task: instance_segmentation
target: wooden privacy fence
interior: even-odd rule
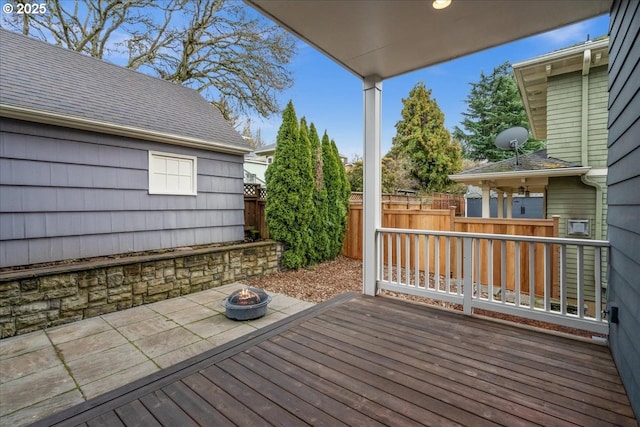
[[[448,209],[455,206],[455,216],[465,216],[465,200],[463,195],[442,193],[431,193],[433,194],[419,196],[411,194],[381,194],[382,207],[389,209],[417,210],[432,209]],[[350,198],[351,204],[362,204],[363,200],[363,192],[352,192]]]
[[[258,184],[244,184],[244,224],[245,234],[255,232],[259,233],[259,236],[250,236],[253,237],[259,237],[264,239],[269,238],[269,234],[265,216],[266,194],[266,190]]]
[[[382,228],[444,231],[548,237],[558,237],[558,217],[549,220],[480,218],[464,218],[455,216],[455,208],[414,210],[406,209],[388,209],[383,202],[382,211]],[[504,281],[507,289],[514,290],[517,279],[523,292],[529,292],[530,276],[516,273],[530,271],[529,264],[534,266],[535,293],[540,295],[544,293],[545,261],[544,244],[522,245],[512,242],[491,242],[483,239],[481,250],[475,252],[479,258],[476,263],[477,268],[473,273],[473,282],[487,285],[490,281],[499,284]],[[394,239],[383,255],[383,263],[403,266],[410,265],[436,276],[453,276],[458,271],[460,260],[457,255],[457,241],[431,236],[406,236],[412,241],[408,244],[403,243],[398,251],[396,247],[397,243]],[[362,229],[363,213],[362,204],[354,203],[350,207],[347,229],[342,254],[351,258],[362,259]],[[552,283],[552,296],[558,297],[558,251],[553,247],[550,263]],[[415,253],[418,253],[419,263],[415,263]],[[490,244],[493,257],[488,256]],[[444,256],[447,252],[451,256]]]

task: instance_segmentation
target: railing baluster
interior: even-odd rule
[[[401,257],[401,237],[400,233],[397,233],[396,236],[396,283],[402,283],[401,277],[401,266],[402,262]]]
[[[506,269],[507,257],[506,242],[504,239],[501,243],[501,301],[503,304],[506,303],[506,291],[507,293],[506,284]]]
[[[601,261],[602,252],[600,247],[596,247],[594,252],[595,272],[595,312],[595,318],[598,322],[602,320],[602,290],[601,273],[602,275],[601,266],[602,259]]]
[[[577,303],[577,313],[580,318],[584,318],[584,295],[585,291],[584,286],[584,246],[578,244],[577,248],[576,273],[576,281]]]
[[[488,297],[489,301],[493,301],[493,279],[494,281],[493,272],[493,265],[494,261],[493,256],[493,240],[488,238],[488,247],[489,253],[488,257],[489,259],[488,264],[489,262],[488,269]]]
[[[410,247],[411,235],[406,234],[405,236],[404,234],[405,240],[405,269],[404,274],[405,272],[406,281],[408,286],[411,286],[410,262],[411,254]]]
[[[425,282],[425,286],[428,290],[429,289],[431,288],[430,277],[430,235],[426,235],[425,238],[425,277],[426,275]]]
[[[434,270],[435,268],[434,277],[434,285],[436,290],[440,292],[440,236],[436,235],[434,238],[435,245],[434,260]]]
[[[445,239],[445,285],[446,293],[450,293],[451,276],[451,272],[450,242],[450,237],[446,236]]]
[[[480,296],[481,282],[481,251],[482,244],[480,239],[474,239],[474,245],[475,253],[474,251],[475,259],[474,267],[475,269],[475,280],[474,284],[476,292],[478,293],[478,297]]]
[[[535,309],[535,245],[532,241],[529,244],[529,309]]]
[[[392,269],[392,264],[393,266],[392,259],[392,234],[388,232],[387,237],[387,279],[389,282],[393,282]]]
[[[545,273],[544,282],[544,307],[545,311],[549,312],[551,307],[551,245],[548,243],[544,243],[544,275]]]
[[[419,248],[420,236],[415,234],[414,239],[414,269],[415,267],[414,274],[414,280],[416,288],[420,287],[420,252]]]
[[[567,314],[567,300],[566,302],[567,294],[567,285],[566,281],[567,265],[566,266],[567,258],[567,251],[566,245],[560,245],[560,303],[561,309],[560,311],[563,316]]]
[[[520,307],[520,294],[521,290],[520,271],[521,260],[520,257],[520,246],[519,242],[514,242],[514,246],[515,270],[514,274],[515,284],[515,303],[516,307]]]
[[[457,286],[456,284],[457,295],[462,295],[462,279],[463,281],[462,272],[462,249],[463,243],[462,238],[458,237],[456,238],[457,266],[457,275],[456,280]]]

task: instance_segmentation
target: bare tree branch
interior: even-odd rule
[[[139,70],[198,90],[229,119],[237,118],[238,114],[249,115],[253,110],[265,118],[279,111],[276,94],[292,86],[292,75],[287,67],[295,52],[295,41],[284,30],[252,14],[243,3],[237,0],[87,0],[83,2],[68,0],[47,0],[47,15],[24,15],[23,20],[9,20],[9,26],[15,30],[100,59],[126,57],[125,64],[128,68]]]

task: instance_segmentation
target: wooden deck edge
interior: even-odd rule
[[[180,378],[185,377],[242,351],[279,333],[357,297],[362,294],[354,292],[348,292],[294,314],[257,330],[247,334],[200,354],[108,392],[46,417],[30,425],[34,427],[56,425],[74,418],[74,425],[79,424],[99,414],[116,408],[153,390],[158,389]]]

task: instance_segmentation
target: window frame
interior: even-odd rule
[[[148,194],[154,195],[172,195],[197,196],[197,157],[195,156],[150,150],[148,152]],[[153,159],[160,158],[176,160],[187,160],[191,162],[191,188],[187,191],[180,191],[170,190],[166,188],[161,188],[153,183],[152,176],[155,173],[153,169]]]

